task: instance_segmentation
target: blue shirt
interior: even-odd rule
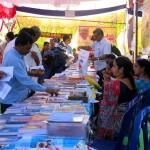
[[[0,100],[1,103],[6,104],[12,104],[14,103],[23,101],[28,96],[29,92],[29,90],[40,91],[45,91],[46,89],[45,87],[39,84],[32,80],[30,76],[28,76],[26,69],[25,62],[24,64],[24,59],[23,55],[22,55],[14,48],[7,52],[7,53],[4,58],[3,63],[4,66],[13,66],[14,68],[13,77],[8,83],[12,88],[10,92],[8,94],[4,100]]]
[[[143,90],[145,91],[146,90],[150,89],[150,82],[143,79],[138,79],[140,80],[135,80],[136,87],[138,91]]]

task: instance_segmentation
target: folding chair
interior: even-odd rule
[[[118,140],[117,141],[101,140],[96,140],[90,145],[92,146],[98,150],[129,150],[129,147],[128,147],[134,123],[134,121],[136,114],[148,103],[143,104],[143,98],[145,94],[145,93],[150,92],[150,90],[148,91],[143,91],[139,92],[136,96],[129,104],[128,110],[126,112],[123,119],[121,128]],[[146,98],[145,96],[145,101],[149,101]],[[124,142],[126,138],[126,144],[124,144]],[[130,150],[134,150],[132,149],[130,149]]]
[[[149,139],[150,141],[148,134],[148,122],[150,111],[150,106],[148,107],[146,107],[141,110],[137,115],[135,119],[134,124],[133,130],[131,136],[131,138],[129,144],[129,150],[138,150],[139,138],[141,128],[143,130],[144,142],[144,150],[149,150],[150,148],[149,141],[150,143]]]

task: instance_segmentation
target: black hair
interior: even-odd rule
[[[13,35],[16,37],[19,35],[17,34]]]
[[[63,37],[63,41],[67,41],[65,40],[70,39],[70,36],[68,35],[64,35]]]
[[[113,67],[113,61],[115,60],[116,56],[113,54],[108,54],[106,55],[106,59],[109,59],[107,60],[106,61],[107,65],[111,68]]]
[[[136,88],[133,76],[133,65],[129,58],[128,58],[124,56],[119,56],[121,57],[116,58],[116,63],[119,68],[123,68],[123,71],[124,77],[128,78],[133,88],[133,90],[137,91],[136,90]]]
[[[46,41],[45,41],[43,45],[45,46],[46,45],[50,43]]]
[[[33,29],[31,28],[23,27],[25,28],[23,28],[20,30],[18,35],[25,32],[31,35],[32,37],[32,38],[36,36],[36,35]]]
[[[24,46],[28,44],[33,44],[33,40],[31,36],[31,35],[26,32],[23,32],[19,34],[15,41],[15,46],[20,46],[18,45]]]
[[[6,35],[7,39],[8,37],[10,41],[14,39],[14,37],[15,37],[13,32],[8,32]]]
[[[100,35],[104,36],[104,33],[102,29],[100,28],[98,28],[94,30],[93,33],[94,34]]]
[[[116,57],[114,54],[107,54],[106,57],[106,59],[110,59],[114,60]]]
[[[139,59],[138,58],[137,63],[141,68],[144,68],[144,74],[146,74],[150,79],[150,62],[148,60],[144,59]]]

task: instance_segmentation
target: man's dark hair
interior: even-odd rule
[[[68,35],[64,35],[63,37],[63,41],[67,41],[65,40],[70,39],[70,36]]]
[[[32,44],[33,43],[33,39],[32,39],[31,35],[26,32],[23,32],[19,34],[15,41],[15,46],[22,45],[20,46],[24,46],[28,44]]]
[[[100,28],[98,28],[94,30],[93,33],[94,34],[100,35],[104,36],[104,33],[102,29]]]
[[[37,36],[36,35],[33,29],[31,28],[23,27],[25,28],[23,28],[20,30],[18,35],[24,32],[28,33],[29,34],[33,37]]]
[[[10,39],[10,41],[14,39],[14,37],[15,37],[13,32],[8,32],[6,35],[6,37]]]
[[[50,43],[46,41],[47,42],[44,42],[43,46],[44,44],[44,46]]]

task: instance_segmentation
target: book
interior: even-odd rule
[[[82,122],[84,118],[84,115],[80,114],[76,114],[73,112],[53,112],[49,117],[48,121],[51,122],[67,122],[65,123],[69,122],[67,123],[74,122]]]
[[[19,133],[22,134],[28,134],[32,135],[36,134],[37,135],[46,134],[47,132],[47,123],[41,122],[31,122],[24,125],[24,126],[19,129]]]
[[[0,129],[0,137],[3,136],[8,135],[12,136],[13,135],[18,135],[18,132],[19,128],[18,127],[15,127],[11,128],[4,128]]]

